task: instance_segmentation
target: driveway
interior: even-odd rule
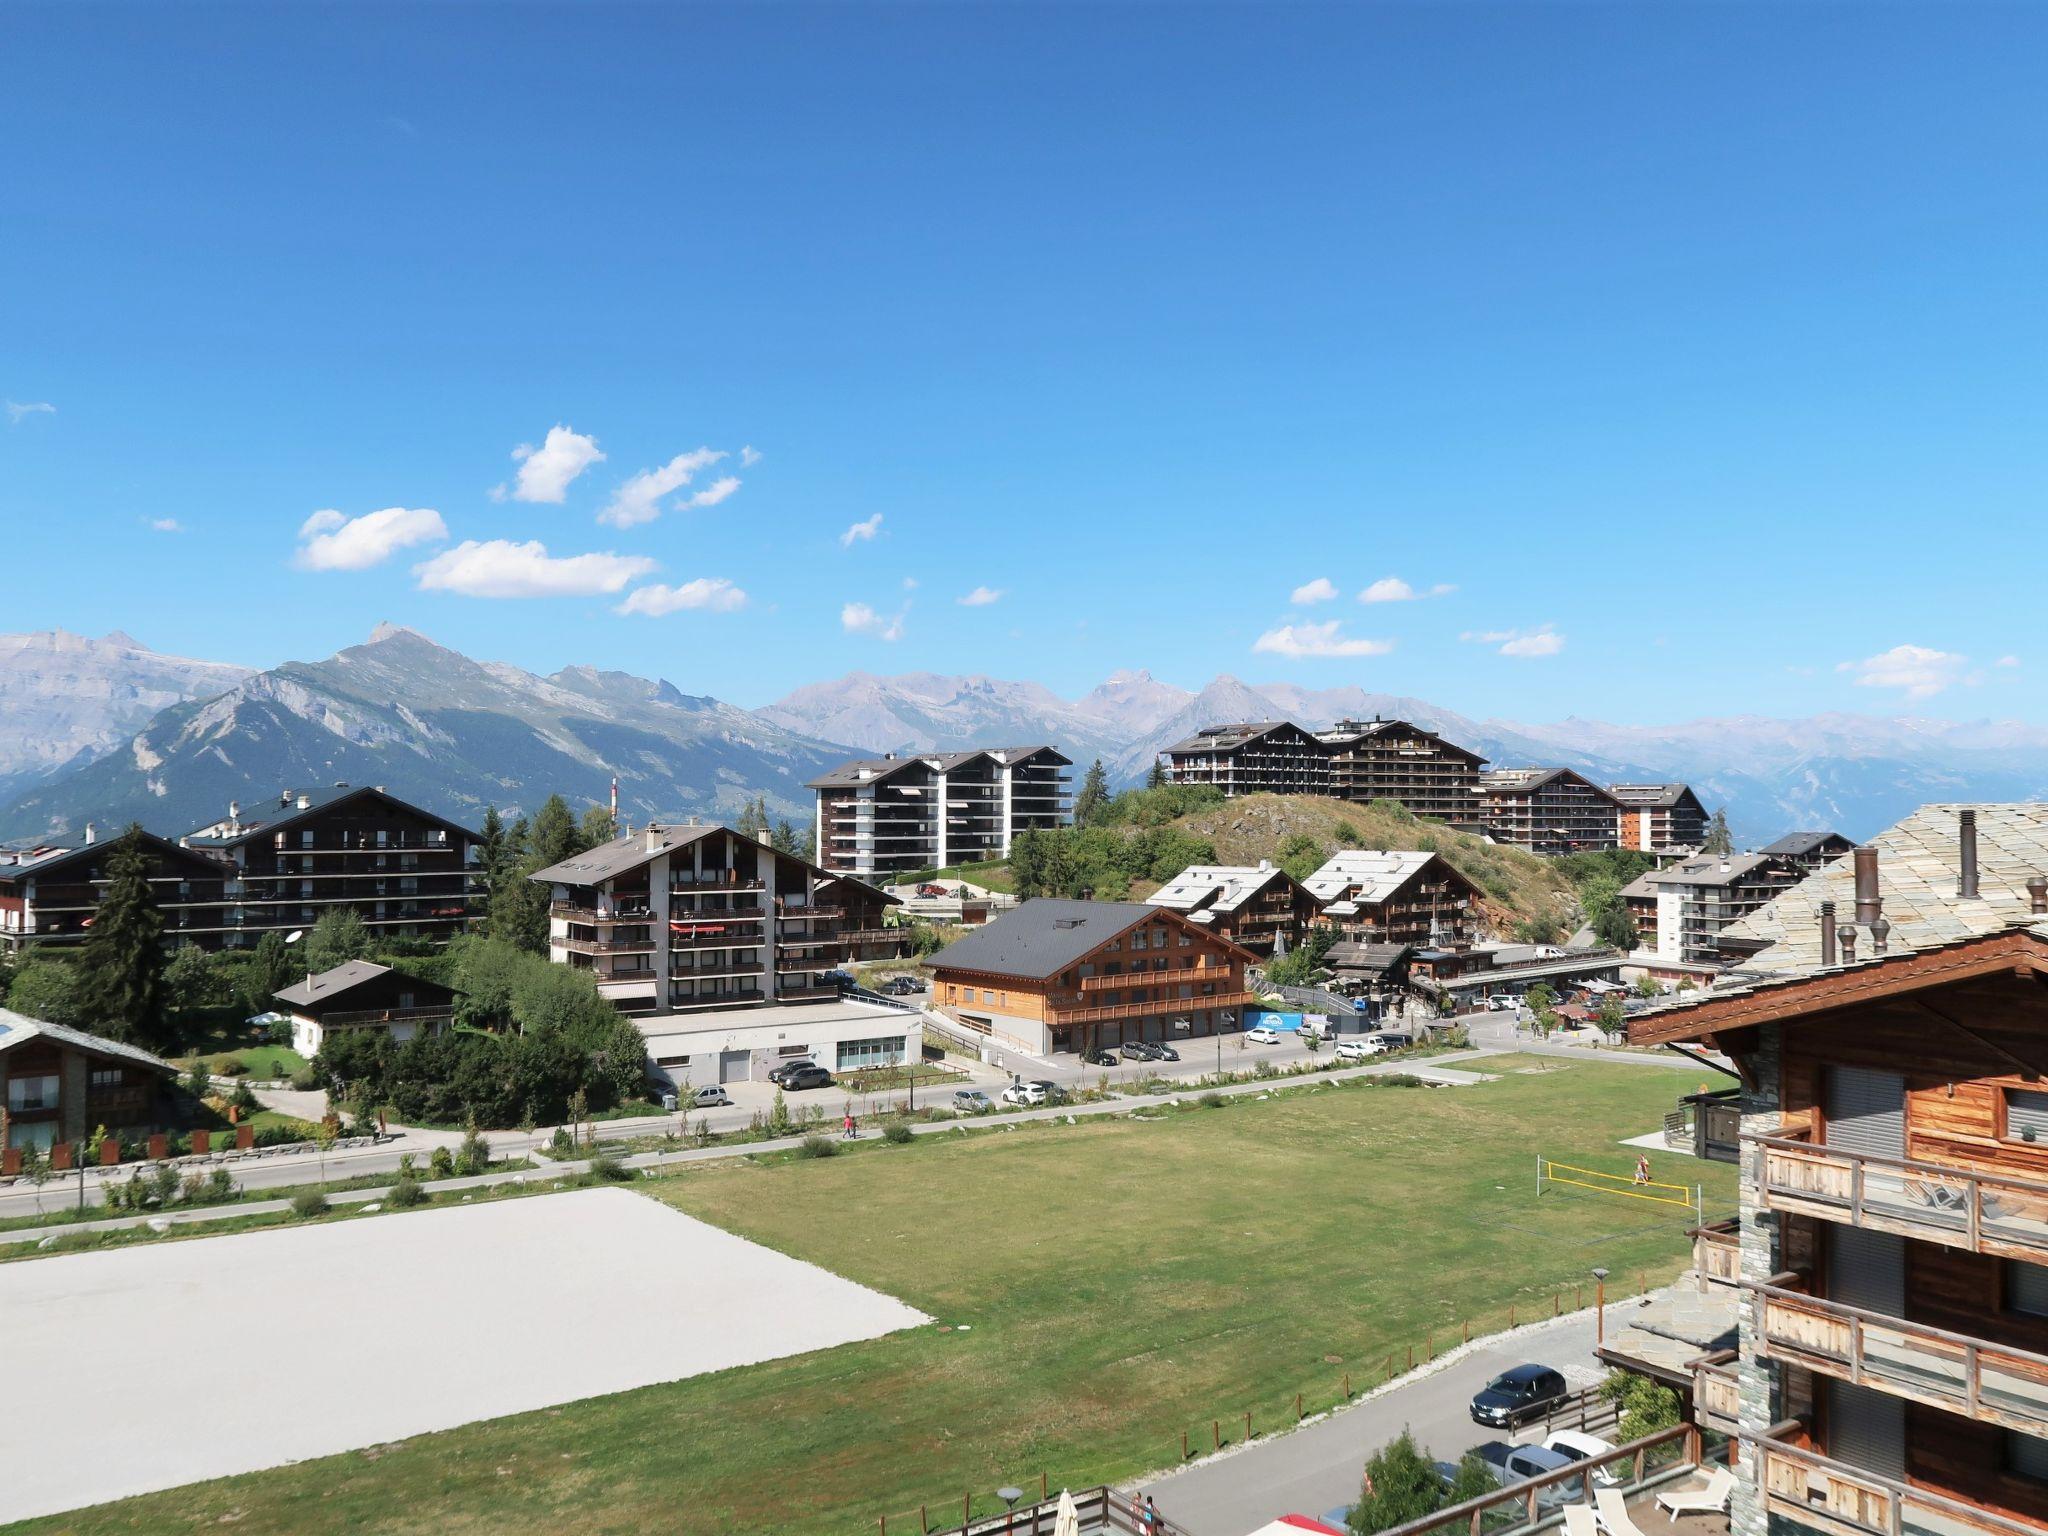
[[[1471,1446],[1503,1436],[1471,1422],[1467,1409],[1470,1398],[1503,1369],[1531,1361],[1559,1368],[1574,1386],[1589,1385],[1605,1374],[1594,1360],[1595,1319],[1589,1311],[1479,1342],[1440,1369],[1403,1380],[1371,1398],[1295,1432],[1253,1442],[1248,1446],[1135,1486],[1153,1495],[1164,1517],[1194,1536],[1240,1536],[1288,1513],[1321,1517],[1356,1500],[1366,1457],[1408,1427],[1427,1455],[1454,1462]],[[1518,1439],[1541,1438],[1525,1431]]]

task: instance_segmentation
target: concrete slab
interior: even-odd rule
[[[0,1355],[11,1400],[52,1432],[0,1435],[0,1523],[392,1441],[416,1434],[866,1339],[929,1320],[902,1303],[624,1190],[598,1189],[0,1265]],[[251,1331],[266,1340],[249,1359],[263,1367],[242,1389],[215,1391],[195,1365],[208,1350]],[[148,1433],[120,1432],[141,1414]]]

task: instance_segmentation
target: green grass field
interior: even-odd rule
[[[1176,1460],[1182,1434],[1250,1411],[1261,1430],[1290,1421],[1297,1390],[1312,1410],[1336,1400],[1344,1373],[1372,1384],[1387,1355],[1505,1326],[1510,1306],[1544,1315],[1597,1265],[1656,1284],[1684,1266],[1686,1214],[1576,1191],[1532,1194],[1536,1153],[1625,1173],[1634,1155],[1615,1141],[1650,1129],[1696,1073],[1503,1058],[1499,1080],[1468,1088],[1310,1087],[1213,1108],[866,1146],[850,1156],[709,1164],[640,1187],[684,1210],[911,1302],[939,1324],[881,1340],[610,1397],[26,1525],[30,1532],[141,1533],[232,1523],[238,1533],[769,1532],[867,1536],[883,1513],[912,1530],[920,1501],[957,1517],[962,1491],[1121,1479]],[[1709,1217],[1733,1208],[1733,1169],[1658,1155],[1658,1176],[1707,1184]],[[482,1273],[441,1277],[428,1294],[452,1299]],[[347,1391],[404,1391],[404,1382],[350,1382]]]

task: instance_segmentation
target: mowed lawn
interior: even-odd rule
[[[1136,1120],[1088,1121],[868,1147],[834,1160],[712,1164],[639,1187],[686,1211],[906,1300],[939,1321],[905,1334],[31,1523],[21,1531],[154,1532],[225,1524],[253,1533],[508,1532],[872,1533],[885,1513],[893,1530],[913,1530],[920,1501],[956,1520],[965,1489],[985,1514],[996,1486],[1116,1481],[1176,1460],[1183,1428],[1204,1444],[1213,1418],[1270,1431],[1292,1418],[1294,1393],[1327,1407],[1348,1369],[1363,1388],[1391,1354],[1505,1326],[1509,1308],[1545,1314],[1601,1264],[1626,1291],[1640,1271],[1655,1285],[1685,1265],[1684,1211],[1569,1190],[1534,1196],[1537,1153],[1627,1173],[1635,1155],[1616,1141],[1652,1128],[1697,1072],[1508,1060],[1498,1081],[1462,1088],[1316,1087]],[[404,1392],[404,1381],[295,1381],[283,1313],[262,1367],[237,1388],[276,1394],[280,1411],[316,1412],[323,1392]],[[481,1254],[475,1271],[421,1278],[420,1305],[457,1305],[469,1286],[530,1287],[536,1328],[547,1326],[546,1274],[496,1275]],[[1733,1209],[1733,1170],[1660,1153],[1657,1176],[1707,1184],[1708,1217]],[[663,1319],[620,1316],[618,1327],[653,1331]]]

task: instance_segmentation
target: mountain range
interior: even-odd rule
[[[1740,840],[1759,844],[1790,830],[1830,827],[1865,838],[1929,800],[2023,800],[2048,795],[2048,729],[2022,723],[1830,714],[1792,720],[1745,716],[1641,727],[1576,718],[1546,725],[1471,719],[1421,699],[1348,687],[1317,689],[1219,676],[1194,692],[1127,669],[1072,701],[1037,683],[976,676],[846,674],[752,710],[626,673],[573,665],[546,676],[466,657],[407,629],[381,625],[368,641],[320,662],[290,662],[265,671],[157,655],[119,633],[94,641],[62,632],[0,637],[0,839],[72,836],[85,819],[175,831],[218,815],[228,801],[341,779],[374,783],[457,818],[474,820],[488,804],[523,812],[557,789],[576,803],[602,803],[617,776],[622,814],[632,819],[690,814],[731,818],[756,794],[777,814],[805,823],[812,812],[804,781],[847,755],[1051,743],[1084,765],[1099,756],[1117,785],[1139,781],[1163,748],[1207,724],[1285,717],[1311,727],[1371,715],[1412,719],[1485,756],[1496,766],[1567,765],[1601,782],[1683,779],[1728,815]]]

